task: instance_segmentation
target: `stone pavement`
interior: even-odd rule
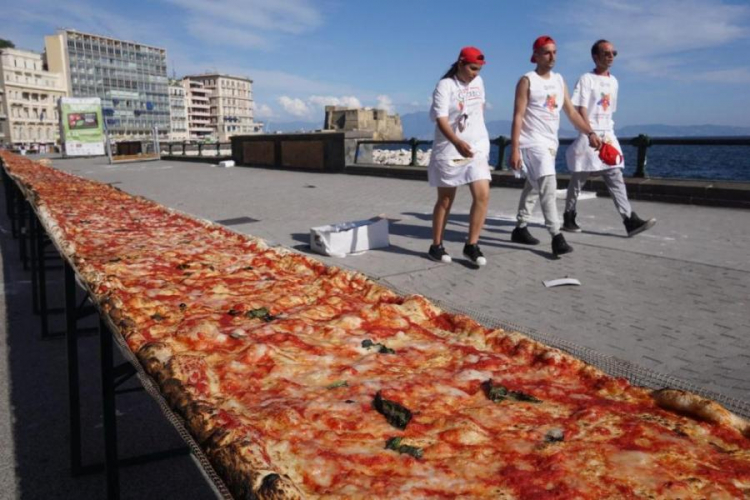
[[[467,188],[460,190],[447,229],[445,245],[454,258],[453,264],[434,263],[424,255],[431,239],[431,214],[435,193],[425,182],[389,178],[283,171],[255,168],[213,168],[207,164],[171,161],[109,165],[102,159],[53,160],[54,167],[113,185],[199,217],[224,223],[235,230],[309,253],[309,227],[330,223],[367,218],[384,212],[391,220],[391,247],[341,259],[316,256],[327,263],[361,271],[402,290],[422,294],[511,323],[515,323],[692,383],[699,388],[750,402],[750,218],[745,210],[634,202],[634,209],[643,217],[657,217],[658,223],[652,230],[628,240],[619,217],[608,198],[579,201],[579,221],[584,233],[565,236],[576,251],[557,260],[551,258],[548,235],[540,223],[530,228],[543,244],[530,248],[510,242],[519,189],[492,188],[489,215],[480,243],[490,263],[480,270],[471,269],[460,254],[467,229],[470,198]],[[581,287],[544,288],[541,281],[568,276],[581,280]],[[19,262],[3,256],[6,273]],[[5,442],[6,430],[0,425],[0,438]],[[5,398],[6,387],[0,385],[0,398]],[[16,420],[26,418],[16,412]]]

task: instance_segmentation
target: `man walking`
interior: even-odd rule
[[[512,133],[511,167],[516,170],[525,170],[526,180],[519,202],[516,227],[511,236],[512,242],[535,245],[540,242],[530,234],[527,225],[537,200],[541,198],[541,207],[547,229],[552,237],[552,252],[556,257],[573,251],[561,233],[556,204],[556,182],[555,159],[559,143],[558,136],[561,106],[575,127],[587,137],[592,148],[597,149],[602,142],[587,122],[576,111],[571,102],[562,76],[552,71],[556,61],[556,43],[550,36],[543,36],[534,41],[531,62],[536,63],[536,68],[522,76],[516,88]]]
[[[606,40],[599,40],[591,47],[591,53],[595,66],[594,70],[581,76],[575,86],[572,102],[582,117],[602,139],[608,149],[612,148],[616,150],[611,159],[601,158],[587,146],[587,138],[581,134],[568,149],[566,155],[567,165],[572,177],[568,186],[562,230],[573,232],[581,232],[576,220],[577,214],[576,207],[578,196],[587,179],[592,175],[601,175],[615,205],[623,220],[629,238],[654,226],[656,219],[642,220],[632,211],[622,173],[624,162],[619,143],[614,133],[613,114],[617,109],[618,81],[610,72],[617,53],[612,43]]]

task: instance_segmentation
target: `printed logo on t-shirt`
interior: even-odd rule
[[[608,94],[600,93],[601,98],[600,99],[597,103],[597,105],[601,106],[605,112],[611,105],[611,94]]]
[[[550,112],[554,112],[554,110],[558,108],[558,105],[556,101],[556,94],[548,94],[545,101],[544,105],[549,111]]]
[[[458,92],[457,98],[459,105],[459,109],[463,110],[465,102],[480,99],[482,95],[480,87],[470,87],[465,89],[459,89]]]

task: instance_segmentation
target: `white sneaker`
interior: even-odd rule
[[[482,252],[478,244],[470,244],[466,243],[464,247],[463,254],[474,264],[479,267],[485,266],[488,263]]]
[[[431,245],[428,254],[429,258],[434,261],[446,263],[451,263],[452,259],[444,248],[442,244],[440,245]]]

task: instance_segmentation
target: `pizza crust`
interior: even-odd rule
[[[652,397],[660,407],[697,419],[735,429],[750,440],[750,422],[732,413],[719,404],[695,394],[680,390],[672,389],[660,389],[652,392]]]

